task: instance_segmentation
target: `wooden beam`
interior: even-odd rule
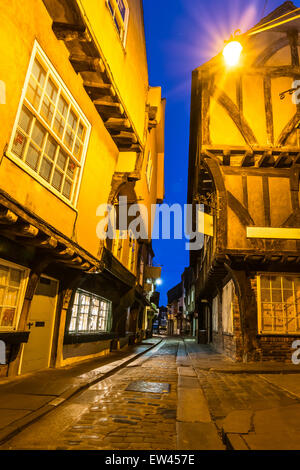
[[[93,100],[93,102],[96,107],[98,111],[101,115],[103,114],[106,118],[110,118],[112,117],[119,118],[124,115],[124,109],[122,105],[118,103],[106,101],[102,99],[95,99],[97,100]]]
[[[156,106],[149,106],[148,111],[149,116],[149,120],[153,121],[156,120],[157,113],[158,111],[158,107]]]
[[[8,236],[12,236],[11,235],[19,237],[31,238],[35,238],[39,233],[39,229],[32,225],[28,223],[17,223],[19,224],[15,224],[8,228],[3,228],[2,233],[3,233]]]
[[[264,152],[258,163],[258,167],[262,167],[264,168],[274,166],[275,160],[274,155],[273,157],[272,151],[267,151],[265,152]]]
[[[70,61],[76,73],[89,72],[97,72],[102,75],[105,71],[105,67],[103,62],[101,58],[96,58],[88,56],[84,54],[71,54],[69,58]]]
[[[14,224],[17,222],[18,218],[18,217],[15,213],[8,209],[3,207],[3,208],[0,209],[0,224]]]
[[[84,86],[87,92],[93,100],[96,99],[100,99],[107,96],[110,97],[115,97],[116,93],[112,84],[101,83],[90,81],[84,80]]]
[[[246,207],[229,191],[227,191],[227,195],[228,205],[231,209],[237,216],[242,224],[246,226],[248,226],[255,225],[253,220]]]
[[[273,145],[274,143],[274,131],[273,110],[272,104],[271,87],[271,79],[269,76],[265,76],[263,80],[264,94],[265,109],[266,117],[266,121],[267,139],[268,145]]]
[[[23,242],[28,245],[33,246],[34,246],[45,249],[54,249],[58,246],[58,242],[54,237],[50,236],[51,237],[43,238],[34,238],[30,239],[22,238],[18,238],[18,241]]]
[[[226,166],[230,166],[231,157],[231,153],[230,150],[224,150],[223,155],[223,165]]]
[[[255,161],[253,152],[246,152],[242,160],[241,165],[243,167],[248,167],[253,166],[255,165]]]
[[[52,30],[53,30],[58,40],[62,40],[67,42],[74,40],[78,40],[81,42],[91,42],[92,39],[86,27],[83,25],[72,24],[59,22],[53,22],[52,26]]]
[[[120,144],[117,145],[120,151],[127,152],[131,152],[140,153],[142,152],[142,148],[141,148],[140,144],[126,145],[124,143],[124,145],[120,143]]]
[[[90,270],[91,268],[91,264],[87,262],[83,262],[83,264],[81,264],[80,268],[83,270]]]
[[[289,41],[287,37],[284,37],[277,39],[265,48],[259,55],[256,59],[253,65],[255,67],[261,67],[278,51],[289,44]]]
[[[280,168],[288,168],[292,165],[293,161],[291,157],[290,157],[288,153],[283,153],[277,157],[276,156],[276,160],[274,166]]]
[[[25,224],[21,227],[20,234],[26,237],[35,237],[38,235],[39,231],[36,227],[30,224]]]
[[[128,119],[123,119],[113,118],[109,118],[104,124],[106,128],[106,129],[114,131],[119,131],[117,132],[124,131],[129,131],[127,130],[131,128],[131,125]]]
[[[299,63],[298,42],[298,31],[296,30],[289,30],[291,31],[287,31],[287,36],[290,44],[291,52],[291,65],[294,66],[298,66],[300,65]]]
[[[66,247],[61,248],[56,251],[57,255],[61,257],[70,257],[74,256],[75,252],[74,250],[70,248],[65,246]]]
[[[75,255],[73,258],[67,259],[63,259],[59,260],[60,263],[72,266],[73,265],[81,265],[83,263],[83,259],[79,256]]]
[[[149,120],[148,123],[148,129],[152,129],[157,127],[158,123],[157,120]]]
[[[123,131],[116,135],[113,135],[113,139],[121,143],[125,143],[128,142],[132,144],[133,143],[137,143],[137,138],[135,134],[133,133]]]
[[[251,128],[247,122],[243,114],[242,114],[237,106],[226,93],[215,85],[212,90],[212,95],[221,106],[223,107],[235,124],[244,138],[247,144],[254,145],[258,144],[255,136]]]
[[[288,138],[295,128],[299,125],[300,121],[300,113],[297,112],[283,129],[279,137],[278,136],[277,145],[279,146],[283,146],[286,142]]]

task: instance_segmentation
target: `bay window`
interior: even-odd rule
[[[68,202],[75,203],[82,169],[85,156],[90,126],[83,114],[49,61],[41,49],[36,43],[26,80],[24,92],[13,133],[9,149],[9,155],[33,176],[43,184]]]

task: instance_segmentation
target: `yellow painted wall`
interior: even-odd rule
[[[35,214],[70,238],[73,233],[74,240],[93,255],[97,255],[99,243],[96,233],[96,226],[100,219],[96,217],[96,210],[99,205],[107,202],[110,191],[113,172],[122,167],[123,171],[132,171],[136,153],[121,155],[118,163],[119,153],[94,106],[83,87],[81,78],[74,71],[69,61],[69,54],[63,42],[57,40],[52,30],[52,20],[41,0],[25,0],[21,9],[19,0],[1,0],[0,5],[1,28],[0,33],[1,54],[0,69],[0,79],[6,83],[7,93],[7,104],[0,107],[1,130],[0,135],[0,148],[4,149],[10,140],[35,39],[36,39],[90,123],[92,127],[79,193],[77,207],[71,207],[6,157],[0,162],[0,187]],[[118,37],[111,17],[104,0],[90,1],[81,1],[113,74],[117,86],[142,139],[144,135],[148,86],[147,66],[140,0],[129,0],[130,14],[127,42],[125,52]],[[151,197],[146,194],[147,202],[155,201],[157,161],[155,146],[155,129],[148,138],[147,148],[151,148],[153,152],[153,171]],[[138,192],[144,195],[145,189],[144,177],[138,184]]]
[[[125,105],[142,141],[145,125],[145,108],[148,89],[148,80],[147,61],[144,36],[143,19],[141,7],[141,0],[128,0],[129,10],[129,18],[127,38],[125,48],[121,42],[110,12],[105,0],[81,0],[78,2],[81,6],[96,37],[115,80],[115,83],[121,95]]]

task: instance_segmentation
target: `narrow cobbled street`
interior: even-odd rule
[[[297,431],[300,413],[299,376],[295,368],[288,368],[285,374],[277,373],[276,365],[254,366],[238,365],[206,346],[197,345],[194,340],[178,338],[165,338],[153,348],[109,377],[89,387],[26,428],[14,437],[2,444],[1,449],[28,449],[129,450],[238,449],[276,448],[279,442],[288,448],[297,448]],[[293,391],[287,384],[293,384]],[[279,424],[283,430],[278,432]],[[20,401],[18,408],[23,409]]]

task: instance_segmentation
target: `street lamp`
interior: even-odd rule
[[[237,40],[237,35],[241,32],[240,30],[236,30],[229,40],[230,41],[226,41],[225,40],[226,44],[223,50],[223,54],[226,64],[230,67],[236,66],[239,62],[243,47],[240,41]]]
[[[231,67],[235,66],[238,64],[243,47],[239,41],[233,40],[235,41],[231,41],[224,47],[223,52],[223,54],[226,64]]]
[[[160,278],[156,280],[156,285],[158,286],[162,285],[163,282],[162,279],[161,280]]]
[[[226,64],[230,67],[236,66],[239,62],[243,47],[241,43],[236,36],[242,32],[240,30],[236,30],[229,40],[224,42],[226,43],[223,50],[223,54]],[[300,19],[300,8],[295,8],[295,9],[276,18],[262,25],[256,27],[249,31],[245,36],[251,36],[273,29],[277,27],[295,20]]]

